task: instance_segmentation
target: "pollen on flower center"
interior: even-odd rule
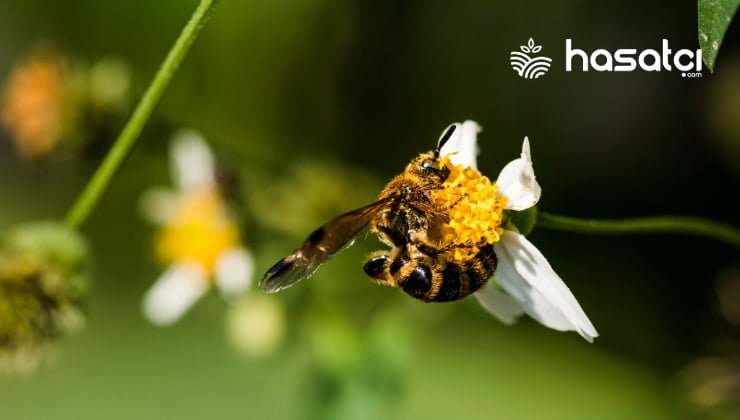
[[[453,245],[452,252],[455,259],[459,261],[467,260],[479,252],[481,246],[497,242],[504,231],[501,227],[503,210],[506,199],[498,194],[498,186],[473,168],[454,165],[446,157],[441,160],[450,169],[450,173],[442,188],[435,193],[435,198],[439,207],[448,208],[449,219],[444,225],[442,235],[442,245]]]
[[[175,262],[191,262],[201,266],[210,273],[214,268],[218,259],[223,252],[239,245],[239,233],[238,228],[228,215],[223,200],[217,191],[210,189],[204,191],[188,194],[182,197],[171,220],[162,229],[158,237],[156,247],[157,254],[162,263],[169,264]]]

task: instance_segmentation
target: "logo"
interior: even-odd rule
[[[608,73],[619,72],[676,72],[685,78],[702,78],[702,49],[671,49],[668,39],[662,38],[659,49],[652,49],[622,48],[611,51],[601,48],[590,51],[574,47],[574,41],[568,37],[565,41],[563,62],[565,71],[569,73],[574,72],[604,72]],[[542,46],[536,45],[533,38],[529,38],[527,44],[520,46],[520,51],[511,51],[510,56],[510,64],[518,75],[526,79],[535,79],[539,78],[548,72],[552,64],[552,58],[536,55],[542,50]]]
[[[536,45],[533,39],[529,38],[527,45],[520,46],[521,51],[512,51],[510,54],[510,62],[512,67],[517,73],[521,77],[528,79],[536,79],[547,73],[551,67],[552,58],[534,55],[542,50],[542,46]]]
[[[599,72],[630,72],[638,70],[649,72],[671,71],[675,69],[682,72],[682,77],[701,77],[702,63],[702,53],[700,48],[694,51],[688,49],[672,50],[667,39],[662,39],[661,50],[647,49],[640,51],[634,48],[618,49],[612,53],[605,49],[597,49],[590,53],[578,48],[573,48],[573,43],[571,39],[566,39],[565,50],[565,72],[572,72],[575,67],[574,63],[580,63],[580,67],[583,72],[593,70]]]

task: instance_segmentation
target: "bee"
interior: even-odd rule
[[[457,126],[453,124],[444,131],[435,150],[420,154],[409,163],[401,174],[391,180],[374,203],[339,216],[311,233],[302,245],[267,271],[260,283],[263,290],[270,293],[277,292],[311,276],[321,264],[352,244],[369,227],[391,250],[372,253],[364,264],[364,272],[377,283],[400,288],[409,295],[419,300],[441,302],[461,299],[483,286],[496,269],[496,258],[491,245],[483,246],[475,256],[464,262],[457,262],[446,256],[451,246],[439,246],[440,226],[447,221],[446,210],[435,203],[433,193],[441,188],[451,171],[439,159],[440,148],[450,139]]]
[[[494,273],[497,265],[497,259],[492,245],[488,244],[480,248],[479,252],[471,259],[461,262],[443,257],[441,252],[436,254],[428,248],[423,252],[416,244],[410,243],[402,247],[396,247],[389,251],[378,251],[370,255],[363,267],[366,274],[379,284],[400,288],[411,297],[427,302],[447,302],[461,299],[480,289]]]

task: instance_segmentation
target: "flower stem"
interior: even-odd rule
[[[740,229],[736,227],[726,223],[694,217],[682,216],[660,216],[613,220],[582,219],[550,214],[545,212],[538,212],[537,227],[556,230],[590,234],[609,234],[613,235],[636,234],[667,233],[687,234],[706,237],[724,242],[740,249]]]
[[[100,166],[96,171],[65,217],[65,224],[76,230],[87,218],[96,205],[118,171],[130,153],[143,128],[183,59],[216,5],[217,0],[201,0],[198,6],[165,58],[135,109]]]

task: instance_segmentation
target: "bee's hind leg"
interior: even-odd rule
[[[392,259],[388,251],[376,251],[369,255],[364,264],[363,269],[368,276],[375,282],[382,285],[394,287],[398,286],[389,272]]]

